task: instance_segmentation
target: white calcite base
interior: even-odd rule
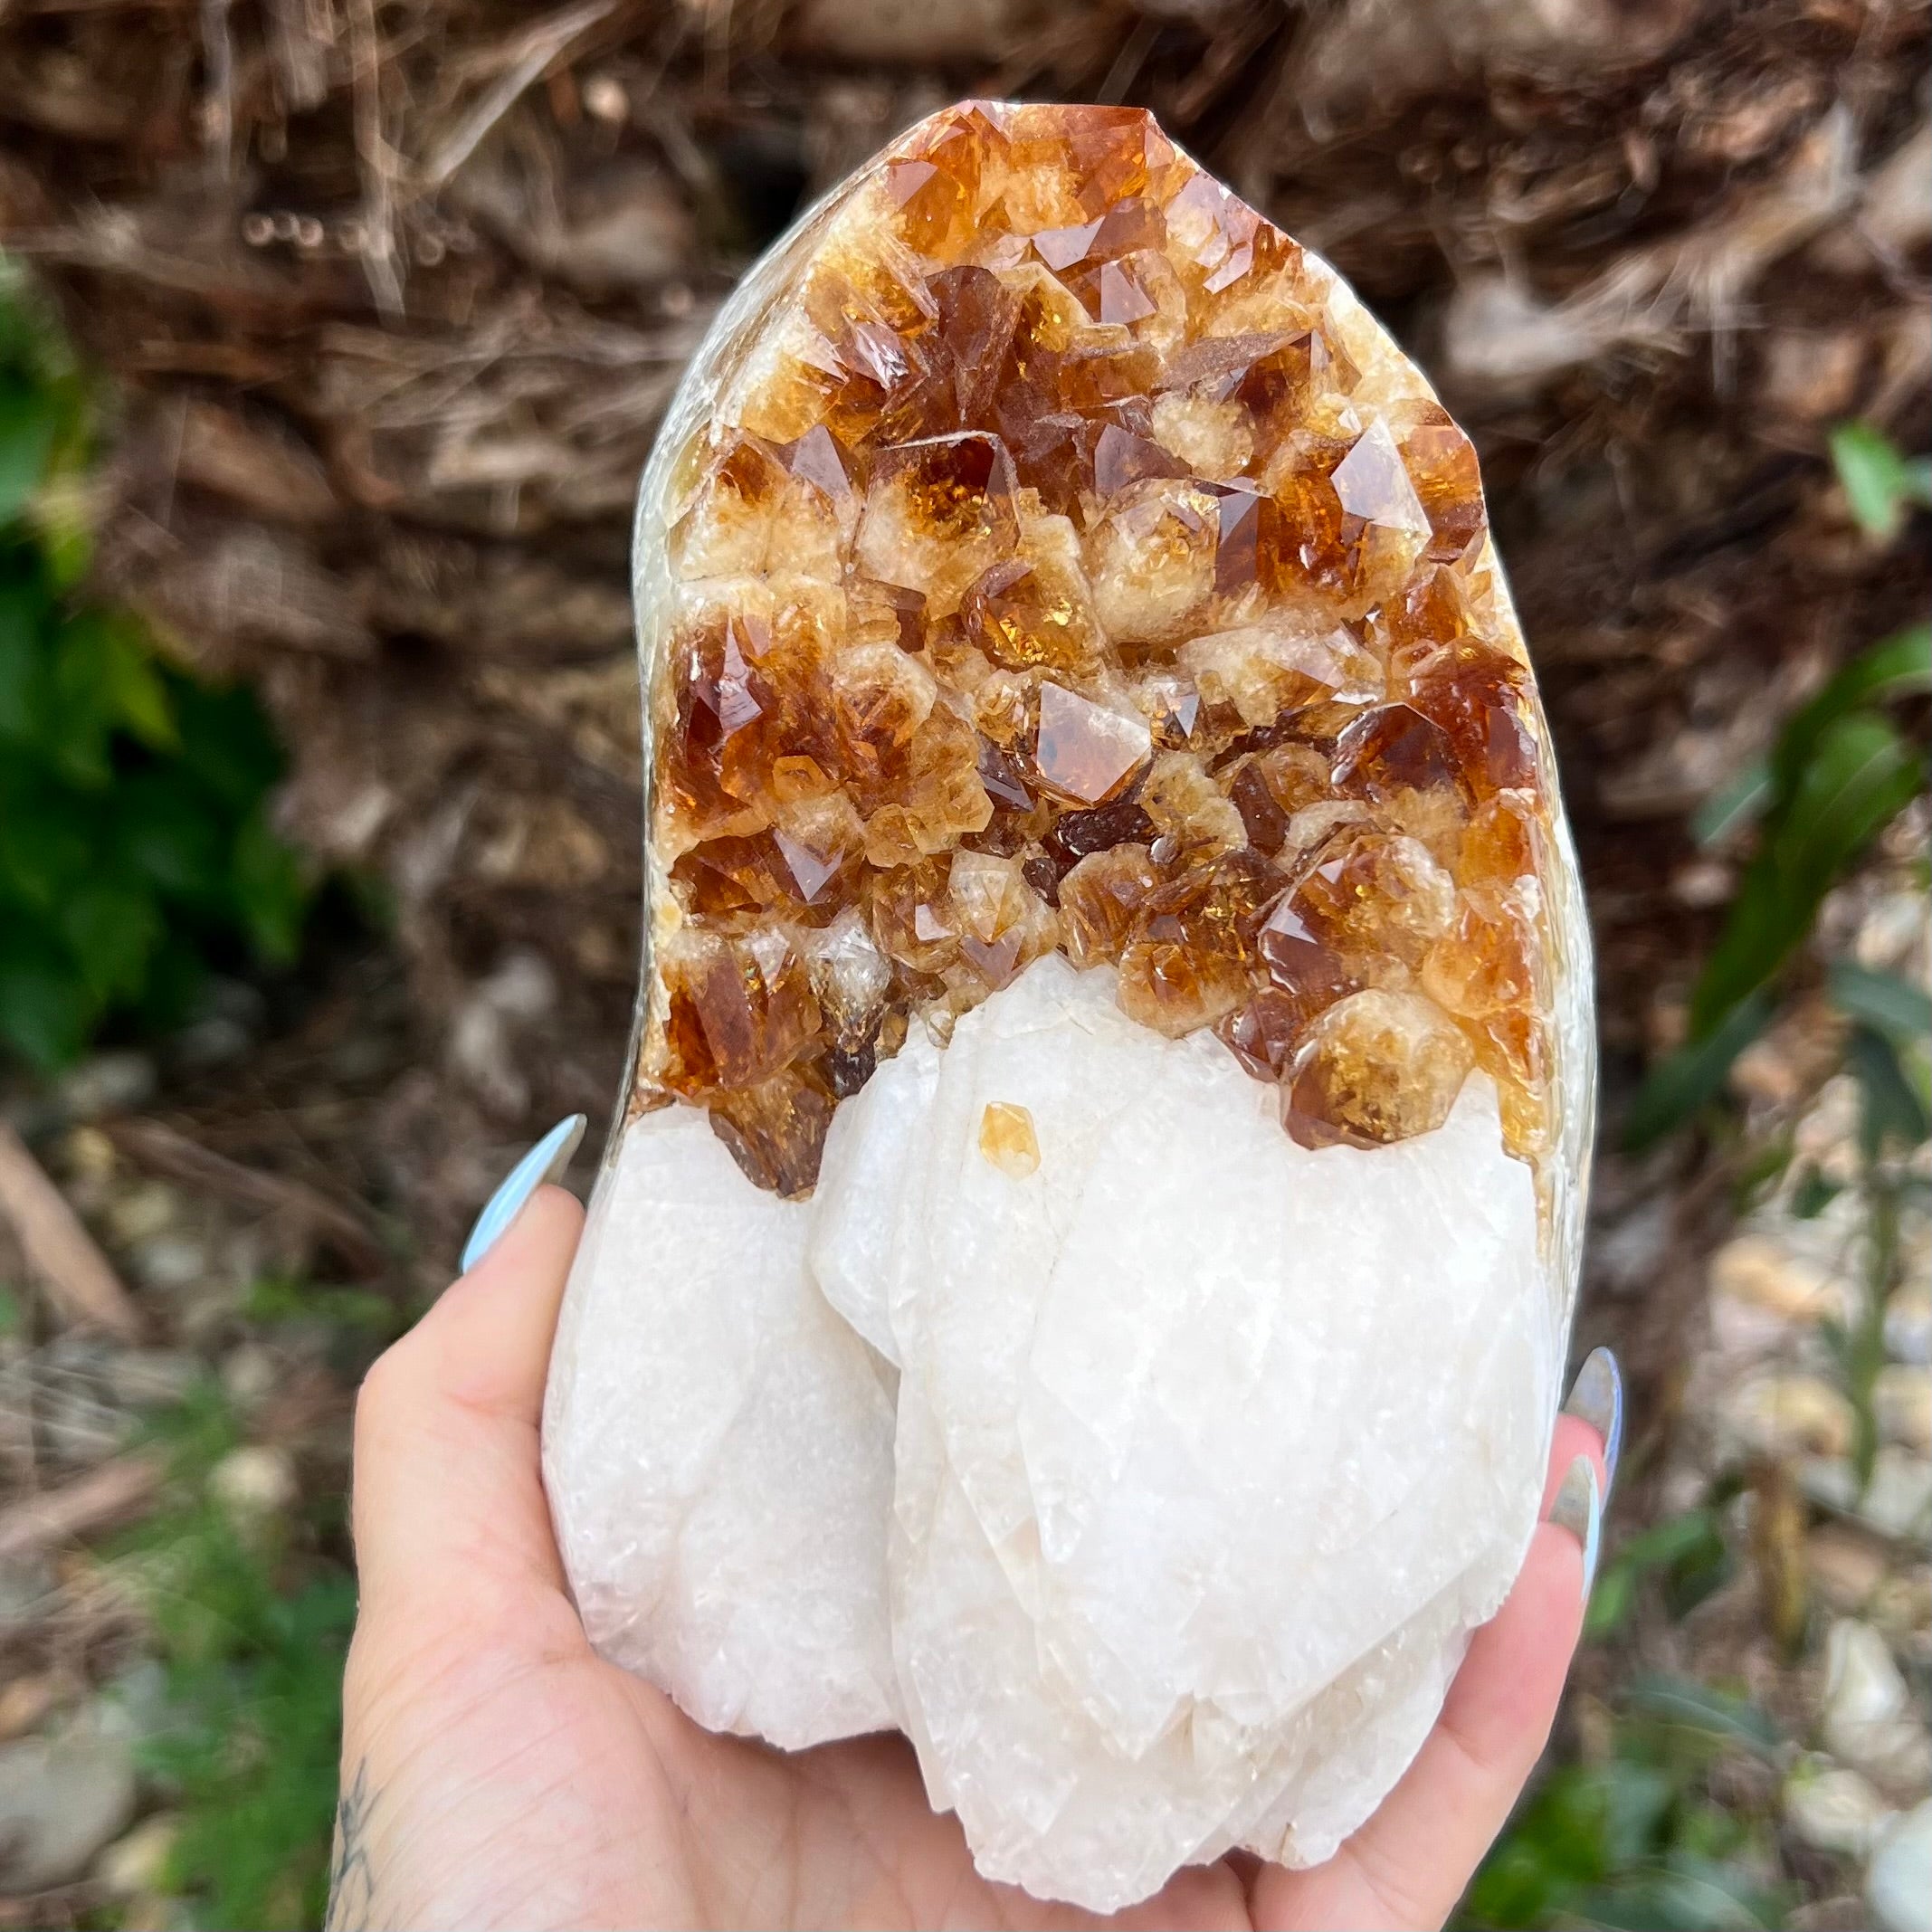
[[[558,1541],[586,1629],[604,1655],[667,1689],[698,1722],[795,1747],[896,1724],[899,1706],[886,1620],[887,1527],[891,1498],[892,1373],[823,1300],[802,1271],[804,1207],[754,1188],[699,1110],[680,1107],[646,1115],[631,1126],[593,1201],[554,1344],[543,1429],[545,1481]]]
[[[1492,1089],[1472,1078],[1442,1130],[1385,1149],[1302,1149],[1279,1126],[1274,1099],[1209,1035],[1168,1042],[1119,1014],[1109,972],[1079,974],[1055,954],[960,1022],[943,1052],[919,1038],[838,1111],[814,1200],[787,1204],[751,1187],[696,1112],[672,1109],[633,1124],[601,1184],[560,1329],[546,1422],[546,1474],[572,1585],[599,1648],[668,1689],[700,1721],[797,1746],[897,1721],[913,1737],[934,1804],[956,1810],[983,1872],[1101,1910],[1147,1896],[1177,1867],[1240,1844],[1297,1865],[1322,1859],[1381,1801],[1427,1733],[1470,1631],[1499,1605],[1533,1530],[1563,1352],[1566,1285],[1541,1252],[1532,1174],[1503,1151]],[[1027,1109],[1041,1148],[1038,1170],[1019,1179],[980,1152],[981,1117],[991,1102]]]

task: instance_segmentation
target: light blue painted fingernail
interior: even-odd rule
[[[1588,1599],[1598,1561],[1601,1525],[1601,1503],[1594,1464],[1588,1457],[1579,1456],[1571,1462],[1549,1512],[1548,1520],[1572,1532],[1577,1538],[1583,1548],[1583,1596]]]
[[[1621,1370],[1613,1351],[1605,1346],[1594,1349],[1582,1365],[1565,1405],[1565,1411],[1595,1428],[1604,1442],[1604,1490],[1606,1496],[1614,1486],[1623,1431],[1624,1400]]]
[[[461,1271],[466,1273],[485,1256],[514,1221],[538,1187],[561,1176],[584,1136],[587,1117],[578,1112],[559,1122],[520,1158],[487,1203],[473,1225],[462,1254]]]

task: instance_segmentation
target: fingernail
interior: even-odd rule
[[[1588,1599],[1597,1563],[1600,1539],[1601,1505],[1594,1464],[1587,1456],[1579,1456],[1573,1461],[1562,1482],[1548,1515],[1549,1521],[1571,1531],[1582,1545],[1584,1562],[1583,1595]]]
[[[1565,1411],[1595,1428],[1604,1442],[1604,1494],[1613,1488],[1621,1449],[1624,1406],[1622,1374],[1613,1351],[1605,1346],[1594,1349],[1582,1365],[1565,1405]]]
[[[562,1175],[584,1135],[587,1117],[578,1112],[559,1122],[519,1159],[480,1213],[462,1251],[459,1271],[466,1274],[497,1243],[539,1186]]]

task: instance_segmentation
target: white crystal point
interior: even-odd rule
[[[553,1354],[543,1427],[545,1487],[566,1568],[588,1634],[603,1654],[667,1689],[699,1723],[795,1747],[897,1723],[897,1693],[885,1618],[885,1554],[891,1479],[892,1375],[815,1292],[804,1270],[808,1207],[753,1188],[699,1111],[673,1107],[635,1119],[599,1184],[570,1280]]]
[[[1505,1153],[1489,1083],[1471,1079],[1444,1128],[1381,1150],[1303,1149],[1282,1134],[1269,1098],[1208,1035],[1170,1042],[1120,1016],[1108,973],[1078,974],[1053,956],[961,1021],[937,1066],[918,1176],[898,1199],[889,1297],[900,1363],[891,1622],[909,1720],[934,1798],[957,1809],[983,1872],[1103,1911],[1147,1895],[1179,1865],[1240,1842],[1298,1863],[1326,1857],[1384,1796],[1425,1734],[1470,1631],[1500,1604],[1533,1528],[1561,1360],[1561,1292],[1540,1271],[1533,1176]],[[979,1126],[990,1104],[1026,1109],[1040,1143],[1038,1170],[1017,1180],[982,1153]],[[888,1101],[873,1118],[903,1137],[902,1106]]]
[[[896,1224],[891,1204],[903,1198],[938,1077],[939,1050],[921,1030],[834,1117],[826,1141],[818,1185],[813,1196],[806,1258],[808,1271],[829,1302],[884,1358],[897,1366],[900,1358],[887,1305],[892,1276],[892,1244]]]

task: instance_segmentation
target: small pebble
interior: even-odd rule
[[[110,1893],[122,1899],[163,1889],[167,1880],[169,1861],[179,1833],[179,1821],[171,1813],[160,1813],[140,1822],[100,1853],[93,1867],[93,1877]]]
[[[1932,1767],[1932,1741],[1912,1711],[1909,1690],[1884,1638],[1870,1625],[1851,1619],[1840,1619],[1829,1631],[1820,1736],[1826,1748],[1840,1762],[1864,1772],[1885,1786],[1920,1789]]]
[[[108,1202],[102,1216],[109,1236],[117,1243],[130,1248],[159,1235],[175,1225],[181,1216],[183,1203],[174,1189],[158,1181],[141,1181],[124,1188]]]
[[[1749,1448],[1782,1460],[1792,1460],[1804,1453],[1841,1458],[1849,1452],[1856,1434],[1853,1408],[1841,1389],[1822,1377],[1799,1374],[1769,1374],[1749,1379],[1727,1393],[1720,1407],[1719,1423]]]
[[[265,1445],[246,1445],[231,1452],[214,1466],[207,1482],[211,1494],[237,1518],[262,1518],[290,1508],[298,1497],[299,1484],[292,1461],[283,1450]]]
[[[272,1392],[280,1376],[276,1352],[258,1342],[243,1342],[227,1352],[223,1358],[220,1374],[224,1388],[233,1404],[243,1411],[255,1410]]]
[[[1880,1432],[1888,1439],[1923,1455],[1932,1451],[1932,1375],[1921,1367],[1894,1363],[1879,1372],[1873,1389],[1873,1402]]]
[[[1830,1314],[1843,1318],[1846,1286],[1815,1264],[1795,1255],[1775,1237],[1765,1233],[1745,1233],[1733,1238],[1716,1252],[1709,1266],[1712,1295],[1742,1301],[1788,1319],[1810,1321]]]
[[[1834,1765],[1827,1758],[1813,1754],[1799,1761],[1785,1786],[1783,1800],[1784,1815],[1794,1834],[1811,1848],[1861,1859],[1897,1813],[1870,1782],[1856,1771]]]
[[[1806,1565],[1820,1596],[1832,1608],[1842,1613],[1856,1612],[1865,1605],[1885,1580],[1888,1569],[1887,1551],[1864,1534],[1847,1527],[1827,1524],[1813,1531],[1806,1542]]]
[[[202,1242],[176,1234],[161,1234],[140,1242],[130,1254],[131,1271],[145,1286],[165,1291],[182,1289],[201,1280],[207,1271],[207,1253]]]
[[[1897,1821],[1880,1837],[1866,1877],[1865,1896],[1880,1932],[1932,1932],[1932,1802],[1925,1802]]]
[[[31,1893],[68,1883],[85,1871],[101,1849],[126,1828],[137,1801],[132,1730],[119,1712],[97,1699],[52,1737],[33,1736],[0,1746],[0,1895]]]
[[[1916,1280],[1896,1290],[1888,1301],[1884,1318],[1884,1336],[1887,1351],[1899,1362],[1923,1369],[1932,1366],[1932,1288]]]
[[[153,1096],[158,1080],[153,1061],[148,1055],[132,1051],[96,1054],[71,1071],[60,1081],[56,1097],[71,1119],[88,1122],[109,1114],[137,1109]]]

